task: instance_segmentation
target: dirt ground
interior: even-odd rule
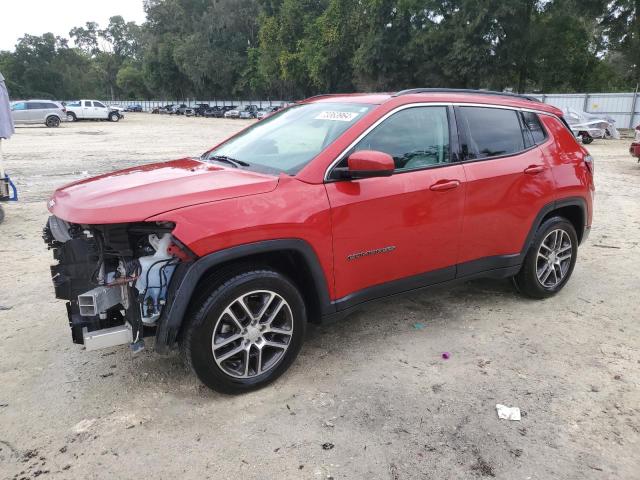
[[[7,166],[20,188],[21,202],[7,206],[7,221],[0,227],[0,478],[111,479],[119,478],[190,479],[458,479],[492,477],[504,479],[640,479],[640,449],[640,166],[627,154],[628,141],[597,141],[589,147],[596,159],[597,203],[591,238],[581,249],[573,278],[559,295],[543,302],[527,300],[514,293],[509,281],[479,281],[384,301],[339,323],[311,328],[302,353],[290,371],[271,387],[239,397],[220,396],[204,388],[174,354],[163,358],[149,349],[134,358],[126,347],[88,353],[71,343],[63,302],[55,300],[48,270],[52,259],[40,237],[47,215],[45,201],[55,187],[81,177],[139,164],[197,154],[246,123],[239,121],[128,114],[124,121],[63,124],[60,128],[22,127],[4,147]],[[522,408],[521,422],[497,419],[496,402]]]

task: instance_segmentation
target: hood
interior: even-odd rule
[[[56,190],[48,204],[49,212],[62,219],[73,223],[88,224],[105,224],[143,221],[150,217],[172,210],[201,203],[214,202],[230,198],[264,193],[274,190],[279,182],[277,177],[234,168],[219,166],[192,159],[183,159],[163,163],[151,164],[119,171],[72,183]]]

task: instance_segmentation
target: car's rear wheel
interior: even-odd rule
[[[204,291],[194,310],[189,316],[181,342],[182,352],[192,369],[203,383],[212,389],[222,393],[235,394],[260,388],[272,382],[285,372],[295,359],[302,345],[306,323],[306,309],[298,289],[285,276],[269,269],[239,274],[223,282],[219,282]]]
[[[77,121],[77,119],[76,115],[72,112],[68,112],[67,115],[67,121],[73,122]]]
[[[521,292],[530,297],[542,299],[554,295],[561,290],[568,281],[573,271],[577,258],[578,240],[574,225],[563,217],[554,217],[547,220],[541,225],[536,234],[533,242],[525,258],[522,269],[514,278],[516,285]]]
[[[50,128],[54,128],[59,127],[60,123],[60,118],[54,115],[50,115],[52,116],[47,117],[45,121],[45,125]]]
[[[120,118],[120,115],[116,112],[111,112],[109,115],[109,121],[114,122],[118,122]]]

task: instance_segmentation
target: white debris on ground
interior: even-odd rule
[[[499,420],[502,419],[516,421],[521,421],[521,413],[519,407],[510,407],[500,404],[496,404],[496,408]]]

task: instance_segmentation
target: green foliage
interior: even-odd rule
[[[24,35],[19,41],[14,52],[0,52],[0,68],[14,97],[43,97],[65,99],[84,97],[112,98],[263,97],[294,99],[325,92],[388,91],[416,86],[507,89],[517,91],[559,92],[628,90],[635,88],[640,78],[640,0],[415,0],[144,0],[147,21],[141,27],[116,15],[104,29],[93,21],[69,31],[74,47],[67,40],[48,33],[41,36]]]

